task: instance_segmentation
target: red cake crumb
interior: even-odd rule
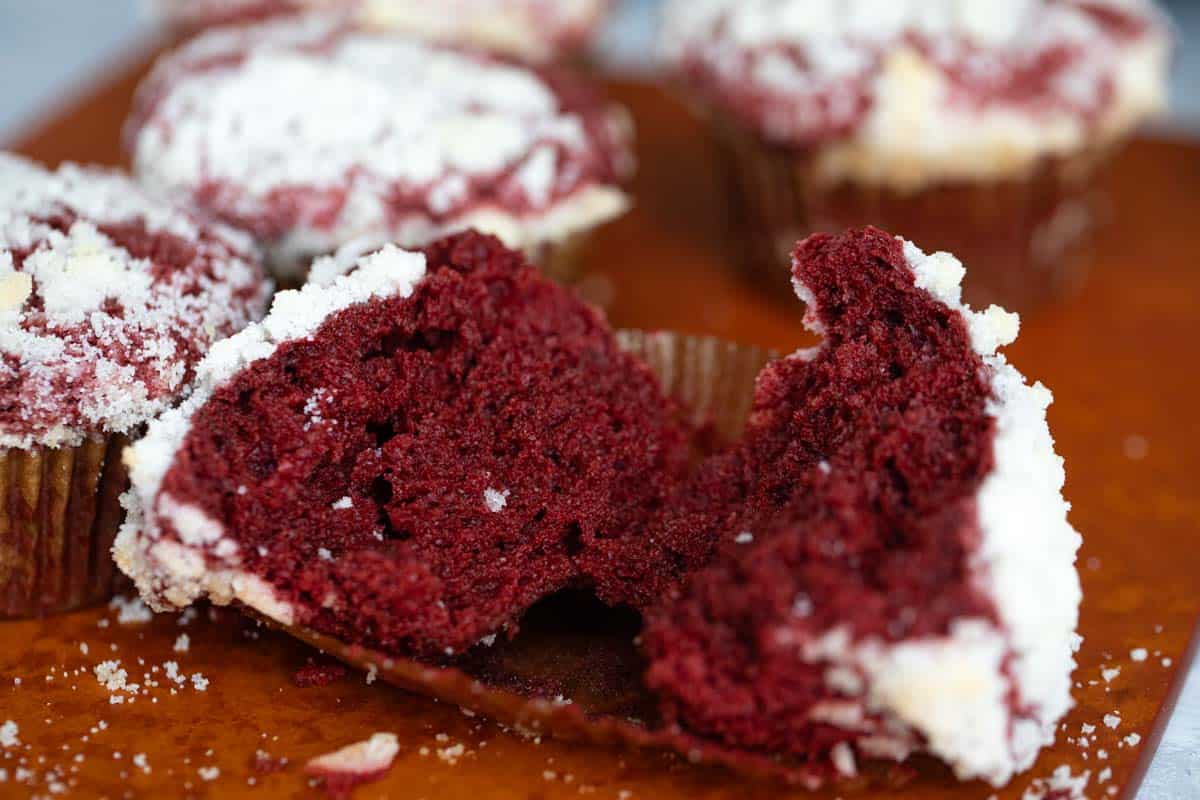
[[[334,798],[348,798],[355,787],[380,780],[388,773],[399,748],[394,734],[376,733],[370,739],[350,745],[334,752],[311,759],[305,766],[305,773],[317,779],[327,794]]]
[[[344,641],[433,658],[461,653],[516,621],[536,600],[570,586],[587,586],[609,603],[641,603],[666,559],[641,529],[687,467],[687,436],[649,367],[621,350],[601,315],[491,238],[469,233],[438,242],[426,250],[426,273],[409,296],[382,297],[335,311],[311,336],[282,342],[272,355],[233,375],[197,410],[158,492],[171,507],[196,508],[223,527],[239,555],[239,569],[263,579],[300,622]]]
[[[341,680],[347,675],[348,669],[343,665],[332,662],[323,662],[321,663],[310,663],[294,672],[291,680],[298,688],[323,688]]]
[[[732,451],[709,460],[682,494],[682,505],[666,514],[663,538],[701,545],[718,541],[714,564],[696,574],[679,593],[651,613],[644,641],[651,661],[647,683],[663,694],[666,720],[733,746],[825,762],[838,744],[856,740],[853,729],[813,721],[809,715],[819,703],[839,697],[827,684],[822,663],[798,659],[794,642],[842,626],[855,638],[876,637],[886,641],[945,634],[951,621],[964,617],[995,619],[991,602],[966,580],[965,562],[976,541],[973,498],[992,462],[993,421],[984,411],[991,391],[961,315],[916,287],[900,241],[874,229],[841,237],[813,236],[796,251],[796,278],[812,290],[827,343],[821,350],[774,362],[759,378],[755,404],[744,440]],[[708,550],[687,553],[697,564],[710,559]]]

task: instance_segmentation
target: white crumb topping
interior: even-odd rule
[[[1071,706],[1070,685],[1081,591],[1074,564],[1080,538],[1067,521],[1068,506],[1061,494],[1065,476],[1045,419],[1051,395],[1041,384],[1030,385],[995,349],[1015,339],[1019,320],[998,307],[979,314],[961,303],[962,264],[946,253],[927,255],[906,241],[903,249],[917,286],[963,316],[974,347],[983,360],[992,393],[986,412],[995,420],[994,464],[975,497],[981,540],[968,565],[974,584],[992,600],[1001,625],[982,619],[956,619],[948,637],[911,640],[893,644],[873,639],[854,641],[848,630],[839,627],[803,644],[802,658],[831,664],[825,680],[845,695],[864,697],[867,710],[883,717],[883,724],[870,727],[858,747],[868,755],[901,759],[922,748],[948,763],[961,779],[980,778],[1000,786],[1031,765],[1040,748],[1053,742],[1057,722]],[[797,613],[812,608],[807,598],[797,598]],[[809,321],[815,316],[811,292],[799,292],[810,297]]]
[[[332,509],[337,510],[345,510],[353,508],[354,505],[352,497],[345,496],[331,505]]]
[[[1142,662],[1148,659],[1148,651],[1144,648],[1135,648],[1130,653],[1131,659],[1135,662]]]
[[[1115,730],[1121,724],[1121,719],[1119,715],[1115,713],[1109,713],[1104,715],[1103,719],[1103,723],[1107,728]]]
[[[488,510],[493,513],[497,513],[503,510],[507,504],[510,491],[507,489],[499,490],[492,488],[486,488],[484,494],[484,501]]]
[[[424,0],[361,0],[341,5],[351,6],[357,21],[369,26],[393,30],[433,41],[474,45],[538,62],[549,60],[578,44],[584,44],[602,20],[609,5],[608,0],[438,0],[437,4]],[[224,21],[255,10],[263,0],[151,0],[169,18],[195,25],[206,25],[213,21]],[[331,0],[289,0],[296,9],[327,10]]]
[[[319,775],[337,774],[356,775],[369,775],[389,769],[399,749],[398,737],[391,733],[375,733],[369,739],[352,744],[330,753],[310,759],[306,765],[306,772]]]
[[[215,766],[207,766],[198,768],[197,773],[202,780],[209,782],[216,780],[220,775],[220,769]]]
[[[66,164],[54,172],[0,151],[0,357],[0,379],[6,384],[12,410],[0,415],[0,446],[17,448],[77,446],[88,435],[129,432],[172,405],[186,390],[190,366],[216,339],[233,332],[261,314],[269,288],[263,281],[254,247],[247,237],[224,228],[199,226],[188,214],[151,198],[120,174]],[[186,264],[170,269],[115,242],[116,231],[137,228],[152,236],[171,237],[191,249]],[[187,341],[196,352],[179,347]]]
[[[0,724],[0,748],[13,748],[20,744],[18,724],[11,720],[7,720],[2,724]]]
[[[313,17],[238,29],[221,29],[199,37],[159,63],[144,90],[151,112],[135,136],[134,165],[141,180],[161,193],[197,193],[213,183],[228,188],[206,196],[220,215],[238,219],[262,217],[275,205],[278,193],[295,192],[311,201],[297,204],[298,217],[292,230],[270,240],[275,262],[295,261],[303,253],[324,253],[362,235],[416,247],[446,232],[472,226],[494,232],[515,248],[560,240],[605,221],[625,209],[624,196],[616,187],[584,177],[605,146],[577,113],[562,108],[559,96],[535,71],[409,38],[347,28],[336,19]],[[397,220],[388,198],[425,199]],[[605,123],[619,142],[625,122],[615,112]],[[605,200],[582,202],[584,190]],[[561,229],[543,230],[552,216]]]
[[[181,633],[176,639],[173,646],[173,651],[179,653],[184,653],[190,651],[190,637],[185,633]]]
[[[221,386],[259,361],[270,357],[283,342],[311,337],[330,316],[346,308],[378,298],[409,297],[425,273],[425,256],[389,246],[362,258],[352,273],[333,276],[324,285],[308,284],[302,290],[279,292],[267,318],[215,346],[197,368],[196,389],[186,402],[152,422],[143,438],[125,451],[125,459],[130,471],[131,489],[121,499],[128,513],[113,550],[118,566],[133,579],[141,595],[155,609],[182,608],[206,594],[214,603],[227,604],[236,599],[284,624],[291,624],[292,609],[277,599],[273,589],[260,578],[240,570],[241,561],[236,541],[226,536],[222,526],[199,509],[160,492],[161,484],[189,431],[192,417]]]
[[[931,181],[1004,177],[1033,169],[1043,157],[1076,153],[1095,137],[1104,140],[1125,133],[1144,118],[1165,108],[1171,36],[1161,15],[1150,0],[1100,0],[1090,6],[1130,15],[1146,27],[1140,35],[1117,34],[1083,3],[1031,0],[674,0],[669,4],[663,38],[663,58],[685,74],[698,68],[709,78],[700,90],[734,98],[752,93],[765,97],[748,119],[759,132],[774,142],[796,146],[821,141],[825,131],[845,131],[820,146],[815,169],[822,178],[918,188]],[[994,90],[1009,81],[1019,85],[1030,68],[1051,73],[1032,100],[1029,92]],[[984,99],[972,103],[972,91]]]

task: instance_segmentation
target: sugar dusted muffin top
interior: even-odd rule
[[[719,113],[778,147],[816,149],[819,173],[826,179],[889,183],[908,188],[936,179],[1005,177],[1025,171],[1041,157],[1069,154],[1120,135],[1165,106],[1170,37],[1165,20],[1150,0],[767,0],[676,0],[669,8],[663,53],[675,71]]]
[[[201,224],[189,215],[146,197],[132,181],[115,173],[67,165],[52,173],[29,161],[0,153],[0,395],[0,447],[75,446],[87,436],[131,432],[185,394],[197,363],[215,340],[233,333],[261,315],[269,291],[256,249],[246,236],[221,227]]]
[[[540,62],[584,48],[595,35],[611,4],[610,0],[416,0],[157,0],[161,12],[170,18],[190,26],[205,26],[261,20],[268,17],[316,11],[340,11],[352,14],[363,25],[400,31],[435,41],[471,45]]]
[[[141,89],[128,134],[137,175],[153,189],[190,196],[198,207],[252,232],[269,247],[275,262],[304,264],[305,256],[328,253],[358,236],[417,247],[449,231],[472,227],[496,234],[511,246],[525,248],[566,239],[620,214],[627,204],[618,182],[632,167],[627,118],[582,86],[558,76],[473,53],[352,27],[339,19],[314,17],[206,33],[163,59]]]

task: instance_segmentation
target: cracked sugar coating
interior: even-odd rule
[[[1009,177],[1036,166],[1040,158],[1074,153],[1094,142],[1119,137],[1165,106],[1171,37],[1164,17],[1150,0],[713,0],[677,0],[669,6],[663,53],[675,71],[711,105],[772,143],[793,148],[819,148],[818,175],[824,179],[884,182],[911,189],[931,180]]]
[[[115,547],[119,563],[156,607],[182,606],[204,593],[223,603],[235,598],[285,623],[300,622],[346,641],[433,658],[460,652],[511,624],[535,600],[570,585],[590,585],[607,602],[626,602],[662,559],[639,535],[643,522],[686,468],[687,440],[647,366],[620,350],[602,317],[491,238],[469,233],[438,242],[421,254],[389,248],[364,258],[348,276],[332,260],[313,271],[323,284],[281,294],[267,320],[220,345],[200,368],[201,389],[182,409],[159,420],[131,451],[131,518]]]
[[[192,26],[224,24],[258,20],[274,16],[315,11],[346,11],[364,25],[395,30],[436,41],[470,44],[540,62],[582,48],[592,39],[611,5],[610,0],[438,0],[435,4],[425,0],[156,0],[164,15]]]
[[[140,89],[127,138],[139,178],[154,190],[188,196],[200,208],[255,234],[283,269],[359,238],[417,247],[449,232],[471,227],[499,235],[509,246],[528,249],[567,239],[622,214],[627,202],[617,184],[632,168],[627,118],[584,87],[558,75],[482,55],[389,34],[355,29],[337,18],[311,17],[206,33],[163,59]]]
[[[222,227],[202,225],[185,213],[147,198],[130,180],[115,173],[67,165],[52,173],[29,161],[0,152],[0,385],[5,401],[0,409],[0,447],[76,446],[87,436],[130,432],[170,406],[187,390],[196,364],[216,339],[232,334],[263,313],[268,290],[256,250],[247,237]]]
[[[815,774],[853,774],[858,757],[897,759],[925,750],[947,762],[961,779],[982,778],[999,786],[1030,765],[1071,703],[1069,693],[1080,590],[1073,564],[1080,539],[1068,523],[1061,493],[1064,475],[1044,418],[1051,395],[1039,384],[1031,387],[995,350],[1016,337],[1017,319],[995,307],[978,314],[959,303],[962,266],[948,254],[929,255],[876,229],[811,237],[796,250],[794,274],[810,327],[824,334],[824,345],[774,363],[761,374],[747,434],[739,446],[705,464],[685,494],[689,501],[669,511],[662,538],[718,542],[713,560],[649,616],[645,642],[650,662],[647,681],[661,695],[666,719],[697,737],[737,750],[787,754],[811,763]]]

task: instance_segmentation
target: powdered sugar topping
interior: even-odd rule
[[[1079,149],[1091,134],[1112,138],[1164,106],[1169,40],[1165,23],[1150,0],[1101,0],[1091,3],[1049,0],[676,0],[670,7],[664,40],[665,57],[710,99],[774,142],[796,146],[829,145],[839,152],[823,154],[817,170],[826,180],[882,180],[907,189],[931,179],[1006,174],[1026,169],[1036,158]]]
[[[349,28],[336,19],[314,17],[207,33],[162,61],[142,90],[132,149],[140,179],[160,191],[193,193],[198,203],[227,219],[240,221],[283,253],[323,253],[362,235],[418,246],[488,210],[518,219],[542,214],[590,189],[617,193],[602,207],[584,209],[592,218],[571,220],[572,231],[604,221],[624,206],[613,183],[625,148],[621,123],[603,109],[571,110],[549,82],[534,70],[407,38]]]
[[[166,408],[185,392],[195,364],[216,339],[238,330],[261,313],[268,290],[250,240],[229,230],[199,226],[190,216],[147,197],[128,180],[114,173],[67,165],[52,173],[32,163],[0,152],[0,375],[10,410],[0,414],[0,447],[77,446],[86,436],[128,432]]]

